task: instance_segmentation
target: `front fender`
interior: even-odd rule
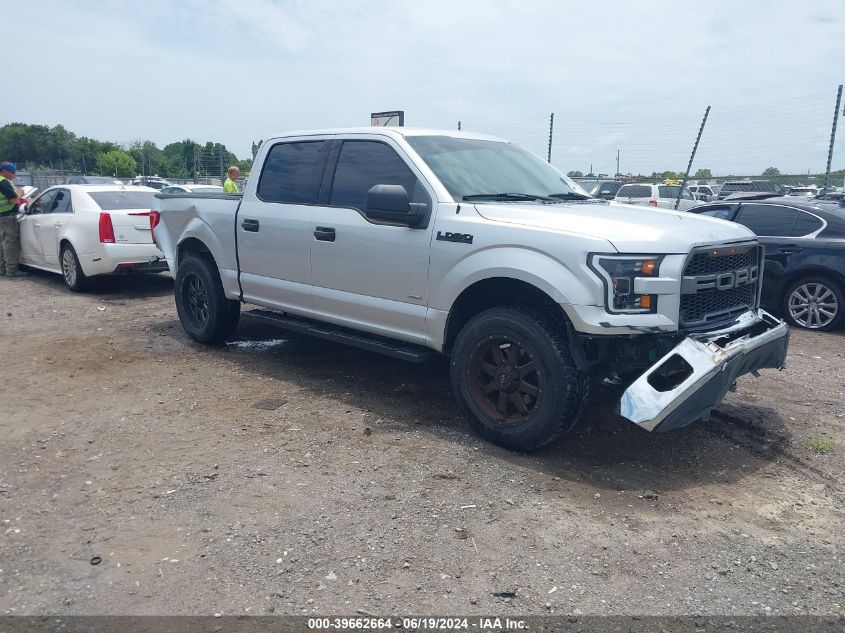
[[[545,293],[566,310],[568,305],[603,305],[603,287],[598,277],[587,268],[586,252],[578,263],[568,265],[540,251],[519,247],[508,246],[487,248],[467,255],[443,274],[441,281],[431,287],[430,306],[436,310],[448,311],[462,292],[477,282],[492,278],[507,278],[519,280],[534,286]]]

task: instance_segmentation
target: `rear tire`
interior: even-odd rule
[[[62,271],[62,277],[68,289],[74,292],[82,292],[88,287],[88,280],[82,269],[77,255],[74,249],[71,245],[66,243],[62,247],[60,253],[60,264]]]
[[[199,256],[190,256],[179,265],[175,281],[175,299],[178,316],[185,332],[194,340],[203,343],[216,343],[222,341],[233,333],[237,327],[240,313],[240,302],[226,299],[216,265],[211,258]]]
[[[791,325],[815,331],[829,331],[839,328],[845,320],[845,293],[841,285],[832,279],[821,275],[812,275],[801,279],[791,284],[785,294],[782,308],[785,318]]]
[[[492,442],[516,451],[532,451],[557,439],[575,426],[586,404],[589,394],[589,377],[575,366],[560,320],[532,309],[520,307],[497,307],[485,311],[472,318],[459,332],[451,353],[451,380],[456,399],[469,422],[481,436]]]

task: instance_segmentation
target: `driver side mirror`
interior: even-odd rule
[[[425,217],[426,205],[421,203],[412,203],[404,186],[400,185],[388,185],[375,185],[367,191],[367,208],[365,214],[368,218],[408,225],[410,227],[416,227]]]

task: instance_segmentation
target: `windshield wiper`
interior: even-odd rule
[[[555,199],[568,200],[579,200],[590,199],[592,196],[577,193],[575,192],[568,192],[564,193],[554,193],[549,196]]]
[[[555,202],[559,200],[555,197],[545,196],[544,195],[509,192],[507,193],[488,193],[472,194],[463,196],[463,200],[467,201],[478,200],[513,201],[540,201]]]

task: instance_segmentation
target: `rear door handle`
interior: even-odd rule
[[[803,249],[797,246],[791,245],[787,246],[779,247],[778,252],[784,254],[789,255],[793,254],[800,253]]]
[[[314,235],[317,240],[320,241],[334,242],[336,237],[336,232],[334,228],[328,227],[319,227],[319,226],[315,228]]]
[[[259,232],[260,225],[258,219],[244,219],[241,226],[244,231],[251,232]]]

